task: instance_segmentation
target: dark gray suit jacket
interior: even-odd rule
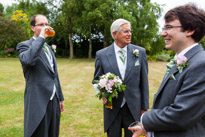
[[[129,44],[127,48],[127,62],[126,71],[123,83],[124,84],[126,85],[126,89],[124,92],[120,93],[117,99],[115,97],[113,100],[113,109],[108,109],[104,107],[104,131],[106,132],[113,121],[119,112],[123,97],[124,96],[126,100],[128,106],[134,119],[140,121],[141,111],[143,109],[145,110],[149,108],[149,99],[148,78],[148,67],[145,49],[135,45]],[[101,76],[106,73],[110,72],[113,73],[118,76],[122,79],[120,73],[118,66],[114,49],[114,44],[112,44],[112,45],[97,52],[96,57],[94,79],[95,80],[99,79],[99,76]],[[138,49],[141,56],[137,57],[133,55],[133,51],[134,49]],[[139,66],[135,66],[135,61],[139,61]]]
[[[168,75],[162,82],[158,91],[155,96],[152,110],[148,112],[143,115],[142,123],[147,131],[154,131],[154,137],[205,137],[205,52],[201,45],[197,45],[197,46],[188,51],[185,55],[187,57],[189,65],[183,69],[182,73],[178,72],[176,65],[173,67]],[[168,78],[173,74],[175,76],[176,80]]]
[[[22,42],[17,45],[17,50],[19,54],[19,59],[22,65],[24,75],[26,82],[26,87],[24,97],[24,137],[30,137],[38,126],[40,122],[44,116],[46,112],[47,105],[49,101],[53,91],[54,83],[55,83],[57,91],[56,90],[57,97],[59,101],[63,101],[64,100],[59,80],[57,70],[56,60],[52,50],[48,47],[52,55],[54,64],[54,71],[52,70],[48,60],[45,53],[42,48],[42,46],[45,42],[45,39],[39,37],[35,40],[32,38],[29,40]]]

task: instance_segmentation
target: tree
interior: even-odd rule
[[[12,48],[11,47],[15,48],[17,44],[18,43],[22,41],[27,39],[27,35],[26,35],[24,30],[20,25],[13,21],[6,19],[2,17],[0,17],[0,37],[1,35],[0,40],[0,50],[4,50],[8,48]]]
[[[199,43],[205,48],[205,37],[203,37],[200,41]]]
[[[77,25],[80,24],[81,17],[83,8],[83,2],[79,0],[63,0],[62,9],[61,7],[62,13],[60,19],[60,20],[63,25],[63,27],[65,31],[63,34],[64,34],[64,36],[68,38],[70,49],[70,58],[72,58],[74,57],[73,50],[73,40],[72,42],[73,35],[72,35],[73,33],[78,31],[80,26]]]
[[[103,35],[104,39],[104,47],[108,46],[107,45],[107,38],[109,35],[111,39],[110,31],[109,29],[111,24],[114,19],[117,12],[116,10],[117,2],[116,4],[115,0],[85,0],[84,3],[85,10],[83,12],[82,17],[84,26],[84,35],[89,38],[89,43],[88,58],[92,58],[92,37],[95,35]]]
[[[0,3],[0,16],[3,16],[4,7],[3,4]]]
[[[154,40],[154,39],[157,35],[158,29],[158,25],[157,20],[161,15],[161,10],[160,5],[159,5],[155,3],[154,4],[149,1],[151,0],[125,0],[121,1],[121,4],[125,6],[134,19],[130,20],[131,21],[133,33],[132,34],[132,42],[143,47],[147,48],[151,48],[151,44]]]

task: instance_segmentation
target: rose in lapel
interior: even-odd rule
[[[179,73],[182,73],[183,69],[184,68],[190,64],[187,62],[187,58],[183,55],[179,55],[178,57],[177,55],[177,61],[176,59],[177,66],[177,70],[178,68]]]
[[[140,54],[138,49],[133,49],[133,54],[135,57],[139,57]],[[135,63],[135,66],[139,66],[139,61],[138,59]]]

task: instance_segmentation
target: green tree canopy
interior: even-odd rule
[[[0,40],[0,50],[3,50],[8,48],[11,47],[15,48],[16,44],[22,41],[27,39],[27,35],[25,34],[25,30],[15,22],[4,18],[2,17],[0,17],[0,37],[1,35]]]

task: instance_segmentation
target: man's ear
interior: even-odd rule
[[[112,32],[114,39],[116,39],[117,32],[115,31],[116,32]]]
[[[35,29],[34,30],[35,26],[31,26],[31,29],[33,33]]]
[[[186,36],[191,37],[195,32],[195,30],[186,30]]]

